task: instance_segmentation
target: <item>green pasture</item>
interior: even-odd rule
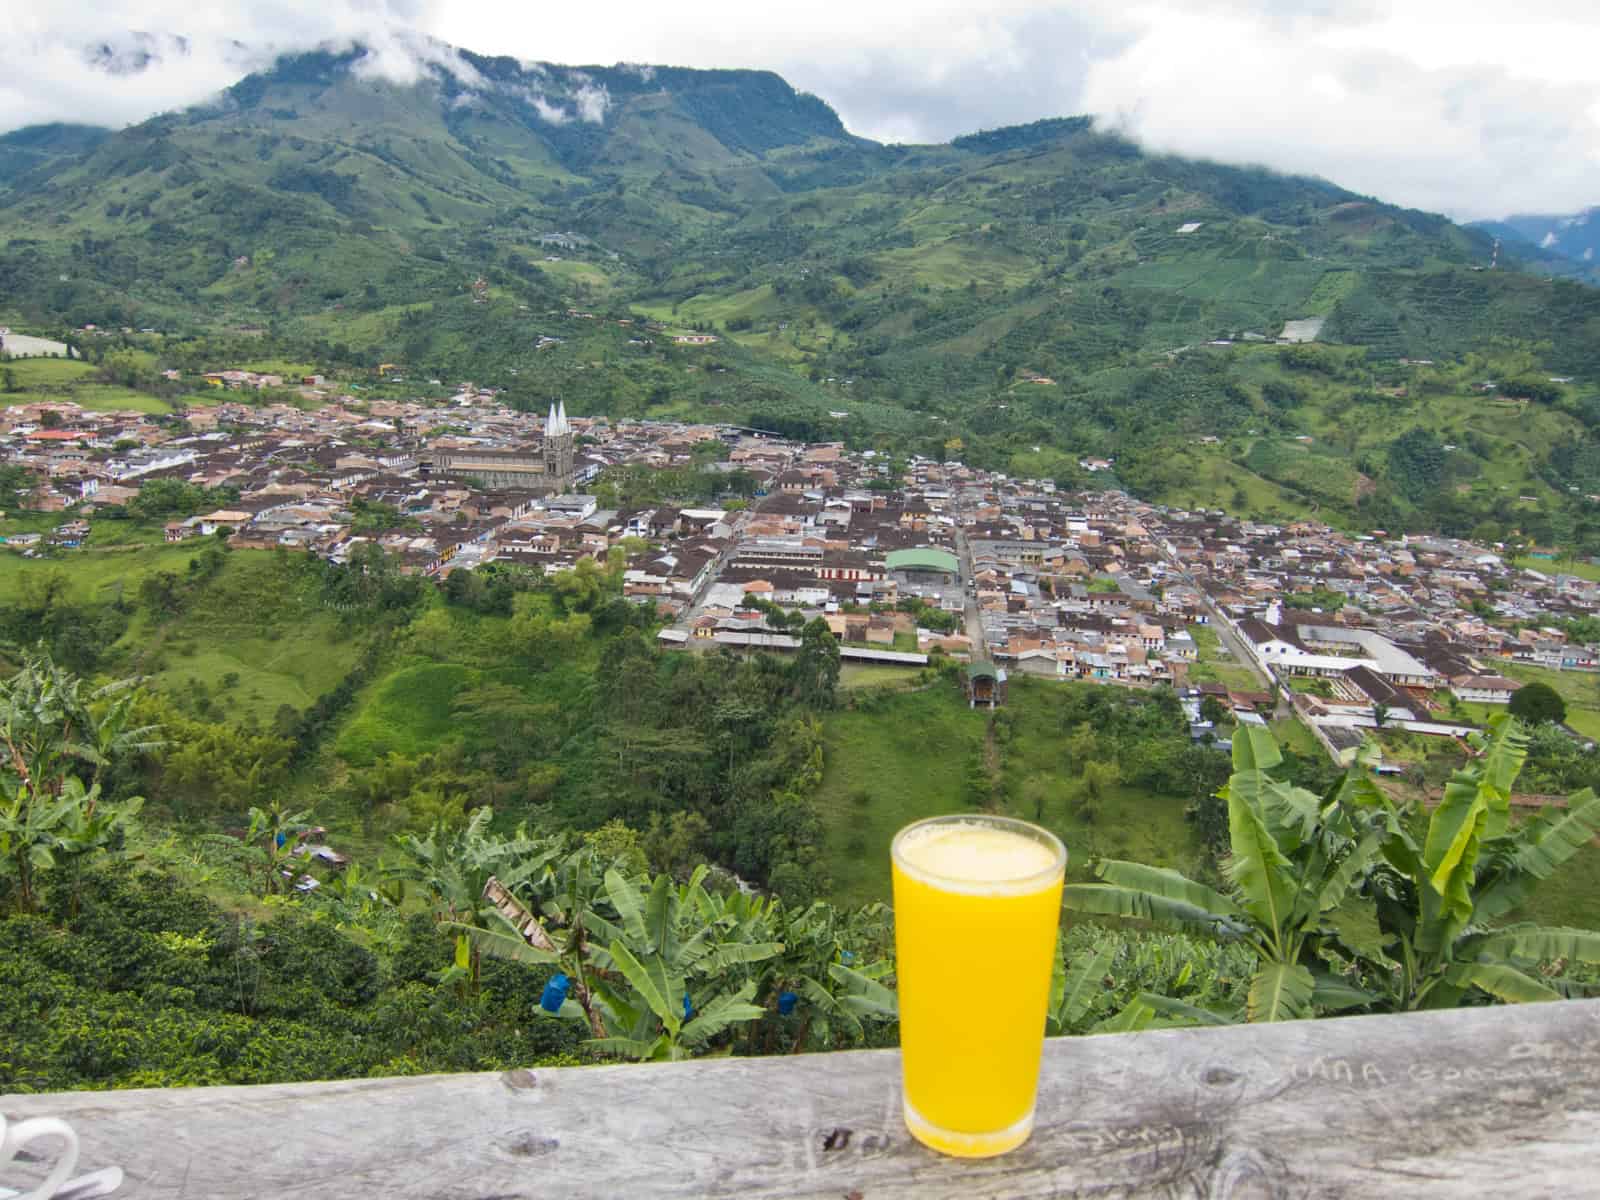
[[[825,847],[833,877],[833,899],[842,905],[890,899],[889,843],[898,828],[926,816],[970,811],[965,788],[970,765],[985,752],[988,711],[969,709],[961,689],[947,682],[923,691],[887,697],[869,710],[843,710],[829,715],[824,722],[825,773],[816,803],[826,830]],[[1103,798],[1091,824],[1065,798],[1070,769],[1060,750],[1059,702],[1073,684],[1015,677],[1006,709],[1014,725],[1010,739],[998,749],[1009,813],[1053,828],[1068,845],[1073,872],[1080,872],[1091,854],[1108,854],[1164,865],[1186,866],[1200,849],[1183,816],[1184,801],[1117,785]]]

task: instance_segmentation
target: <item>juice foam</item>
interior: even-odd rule
[[[1058,866],[1054,850],[1036,840],[1011,831],[974,823],[935,825],[912,831],[900,841],[897,848],[903,867],[924,882],[965,892],[1004,894],[1027,889],[1027,885],[1044,886],[1053,881],[1039,878]]]

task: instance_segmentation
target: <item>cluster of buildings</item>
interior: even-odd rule
[[[169,541],[225,531],[236,546],[300,548],[340,562],[365,540],[381,543],[407,570],[436,576],[498,562],[558,571],[623,546],[625,595],[664,614],[666,642],[790,648],[800,643],[792,612],[825,618],[853,658],[920,663],[936,648],[1006,671],[1212,691],[1240,712],[1287,704],[1324,731],[1387,719],[1448,733],[1462,703],[1505,703],[1518,686],[1501,672],[1507,661],[1565,670],[1597,670],[1600,653],[1563,635],[1563,620],[1600,612],[1600,585],[1561,572],[1516,569],[1490,549],[1452,538],[1357,538],[1308,521],[1281,526],[1152,505],[1118,492],[1062,493],[1047,481],[1018,480],[960,465],[798,442],[728,426],[569,417],[559,402],[543,417],[513,411],[468,383],[444,404],[330,396],[321,378],[297,381],[324,402],[317,408],[227,402],[190,409],[182,420],[41,403],[0,411],[0,456],[29,472],[32,509],[74,511],[65,545],[92,544],[97,510],[130,501],[157,479],[227,490],[227,503],[168,523]],[[686,467],[728,474],[730,487],[700,506],[603,507],[595,480],[610,467]],[[1248,689],[1190,679],[1213,637],[1257,679]],[[219,372],[220,387],[261,387],[260,381]]]

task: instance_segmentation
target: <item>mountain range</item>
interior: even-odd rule
[[[1525,256],[1530,255],[1530,247],[1541,256],[1540,261],[1561,265],[1570,264],[1570,273],[1600,284],[1600,205],[1574,214],[1560,215],[1513,215],[1501,221],[1477,222],[1475,226],[1514,245]]]
[[[1085,452],[1116,457],[1119,480],[1155,496],[1377,522],[1540,530],[1600,484],[1588,412],[1600,374],[1600,290],[1548,274],[1572,222],[1549,244],[1533,218],[1477,229],[1352,193],[1326,181],[1152,153],[1080,116],[976,133],[939,145],[886,145],[850,135],[832,108],[767,71],[537,64],[416,41],[379,53],[357,46],[282,57],[205,104],[117,131],[62,124],[0,136],[0,319],[54,328],[90,323],[213,336],[248,330],[334,366],[398,362],[419,376],[497,383],[538,410],[557,394],[577,413],[740,416],[816,435],[871,439],[1069,480]],[[1433,491],[1404,480],[1391,444],[1412,428],[1452,454]],[[1511,377],[1519,390],[1518,431],[1484,407],[1482,383]],[[694,351],[643,335],[642,322],[721,338]]]

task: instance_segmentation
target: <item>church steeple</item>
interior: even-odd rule
[[[565,411],[564,400],[551,403],[544,431],[543,454],[546,480],[554,495],[570,491],[573,485],[574,461],[574,438]]]

